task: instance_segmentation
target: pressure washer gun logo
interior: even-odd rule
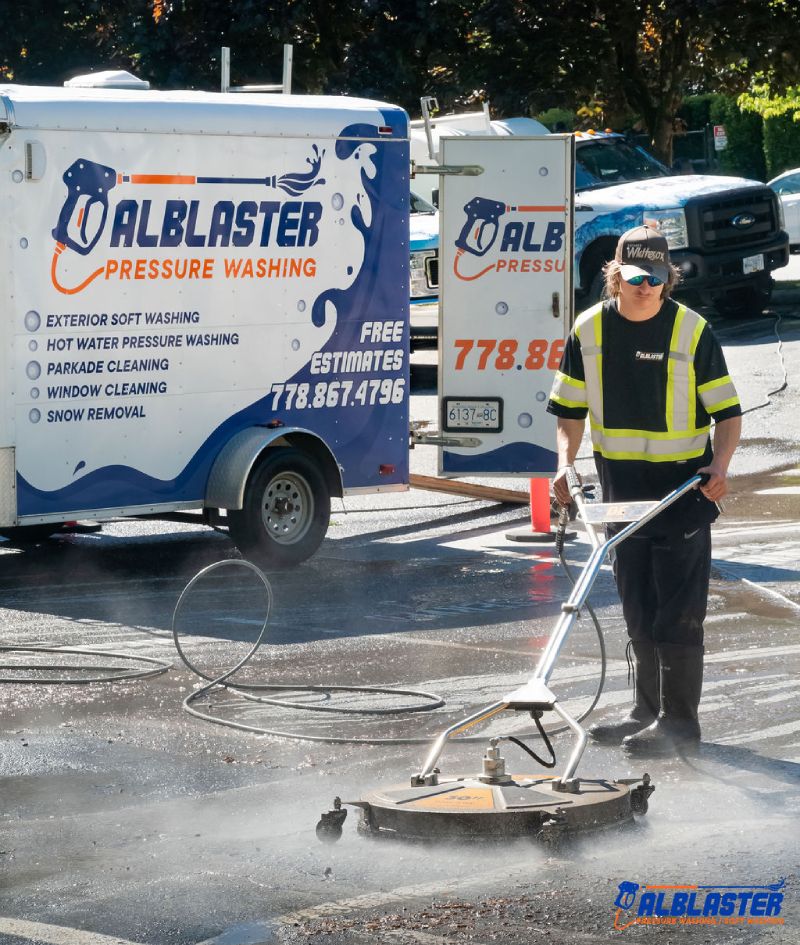
[[[630,882],[623,882],[619,884],[617,897],[614,904],[618,908],[628,910],[632,907],[635,901],[637,891],[640,889],[639,884]]]
[[[482,196],[475,196],[464,205],[465,220],[454,244],[456,250],[453,265],[454,274],[459,280],[469,282],[480,278],[490,272],[533,273],[563,272],[565,267],[564,242],[566,227],[564,205],[511,204]],[[486,264],[471,270],[469,259],[484,259]]]
[[[635,925],[647,925],[760,926],[785,924],[781,913],[786,882],[783,878],[776,883],[758,886],[725,886],[680,884],[672,885],[640,884],[626,881],[619,884],[615,901],[614,930],[621,931]]]
[[[51,234],[56,242],[51,268],[52,283],[59,292],[69,295],[78,293],[105,271],[105,264],[76,286],[68,287],[61,284],[57,276],[58,258],[66,249],[87,257],[97,245],[105,229],[109,213],[109,194],[117,185],[150,186],[166,185],[173,188],[200,185],[249,186],[258,185],[280,190],[292,197],[299,197],[312,187],[326,183],[320,172],[325,151],[313,145],[313,154],[305,161],[311,167],[306,171],[254,178],[218,177],[171,174],[122,174],[111,168],[86,159],[77,159],[65,172],[62,178],[67,188],[67,196]],[[166,223],[177,225],[183,222],[174,217]],[[172,201],[173,204],[182,204],[186,201]],[[170,229],[171,240],[175,236]]]
[[[460,234],[455,243],[456,247],[463,251],[467,252],[479,257],[484,256],[493,246],[499,230],[498,222],[506,209],[506,205],[501,202],[481,197],[475,197],[465,205],[464,210],[467,217]]]
[[[77,160],[67,169],[62,178],[67,188],[67,196],[52,234],[57,243],[82,255],[88,255],[94,248],[103,232],[109,209],[108,194],[117,184],[117,173],[111,168],[86,160]]]

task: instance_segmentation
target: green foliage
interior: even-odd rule
[[[765,119],[783,116],[788,114],[796,120],[800,120],[800,86],[788,86],[783,94],[777,94],[772,88],[768,80],[761,75],[752,82],[750,89],[739,96],[738,103],[742,109],[756,113]]]
[[[761,180],[766,179],[767,171],[764,150],[764,141],[763,120],[755,113],[741,111],[734,97],[723,95],[710,96],[709,111],[709,122],[714,125],[720,124],[725,126],[728,143],[727,148],[717,153],[720,172]]]
[[[694,130],[701,129],[711,123],[710,116],[711,105],[719,97],[713,93],[706,93],[685,97],[678,112],[678,117],[685,121],[689,129]]]
[[[534,117],[548,128],[551,132],[560,131],[574,131],[578,126],[578,120],[576,114],[569,109],[554,107],[542,112]]]
[[[35,9],[7,0],[0,23],[0,80],[58,84],[77,72],[126,67],[159,88],[219,88],[219,47],[232,47],[232,84],[275,82],[281,76],[282,44],[294,44],[293,91],[361,95],[397,102],[416,115],[421,94],[437,96],[443,112],[489,100],[496,116],[531,115],[561,108],[586,125],[623,127],[632,113],[641,117],[658,153],[669,157],[674,117],[687,88],[745,88],[754,69],[763,69],[773,89],[798,89],[800,62],[794,51],[800,26],[800,6],[787,0],[668,0],[548,0],[547,4],[504,0],[223,0],[41,0]],[[750,95],[767,94],[754,87]]]
[[[738,102],[743,110],[764,119],[764,149],[766,160],[766,175],[771,178],[786,170],[800,166],[800,85],[788,86],[779,94],[768,76],[761,74],[754,78],[748,91],[739,95]]]
[[[766,157],[766,171],[769,179],[776,176],[784,171],[800,166],[800,123],[788,112],[781,115],[767,118],[764,123],[764,149]]]

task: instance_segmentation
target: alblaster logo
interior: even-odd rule
[[[312,247],[318,240],[322,203],[308,200],[247,199],[238,201],[223,199],[210,203],[204,199],[124,197],[111,209],[108,195],[116,187],[132,187],[141,194],[153,194],[167,187],[170,194],[201,185],[222,186],[229,195],[236,186],[279,191],[295,199],[326,180],[319,175],[325,153],[313,144],[307,171],[253,178],[199,176],[183,174],[125,174],[87,159],[77,159],[62,175],[68,192],[52,234],[56,242],[51,268],[51,282],[60,293],[71,295],[80,292],[98,277],[125,279],[213,279],[216,259],[191,254],[199,249],[221,247]],[[110,258],[76,286],[64,286],[58,276],[58,259],[66,249],[85,257],[91,254],[103,236],[110,218],[108,245],[112,248],[187,249],[190,255],[143,258]],[[261,277],[314,276],[316,268],[314,257],[283,257],[256,261],[263,271],[240,272],[249,263],[236,259],[225,262],[225,278],[238,277],[242,274]]]
[[[667,885],[641,884],[627,881],[619,884],[615,901],[614,930],[621,931],[635,925],[701,925],[705,926],[784,925],[784,918],[781,914],[784,898],[785,878],[781,878],[778,882],[764,886],[752,885],[737,886],[721,885]]]
[[[565,267],[564,246],[565,221],[549,219],[555,214],[565,214],[564,205],[509,205],[504,202],[476,195],[464,206],[465,220],[459,235],[455,241],[456,253],[453,265],[454,273],[460,281],[474,281],[492,271],[502,271],[524,273],[563,272]],[[474,272],[464,272],[460,261],[464,255],[483,259],[494,247],[499,258]]]

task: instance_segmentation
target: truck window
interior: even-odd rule
[[[583,190],[671,175],[670,171],[641,148],[632,146],[621,139],[612,138],[598,141],[590,141],[578,144],[576,151],[576,189]]]
[[[433,205],[423,198],[412,191],[410,194],[410,212],[413,214],[432,214],[437,212],[437,209]]]

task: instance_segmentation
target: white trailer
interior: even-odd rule
[[[207,520],[226,522],[241,551],[268,565],[290,564],[311,555],[326,533],[331,496],[408,487],[409,154],[407,116],[399,107],[359,99],[27,87],[0,86],[0,203],[7,222],[0,243],[0,533],[38,526],[47,533],[59,522],[204,509]]]
[[[0,249],[0,534],[20,536],[76,519],[106,520],[123,516],[172,516],[199,509],[210,524],[226,524],[242,553],[268,567],[294,564],[314,553],[328,529],[331,496],[409,488],[409,131],[407,114],[395,105],[349,98],[9,86],[0,86],[0,206],[7,222]],[[572,193],[571,139],[477,137],[447,144],[455,176],[445,180],[441,240],[444,268],[440,390],[442,434],[417,437],[441,445],[443,475],[546,475],[555,469],[554,430],[543,404],[569,318]],[[459,177],[458,165],[472,165],[471,176]]]

